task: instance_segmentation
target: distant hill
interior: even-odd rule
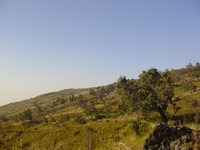
[[[0,107],[0,116],[3,115],[8,116],[12,115],[17,114],[29,108],[29,109],[33,107],[34,106],[33,103],[36,102],[40,105],[42,106],[47,105],[51,103],[59,98],[65,98],[69,96],[69,95],[73,95],[84,94],[82,93],[86,92],[90,90],[87,88],[83,89],[67,89],[56,92],[53,92],[41,95],[34,98],[26,99],[28,100],[23,100],[18,102],[14,102]]]
[[[40,105],[43,106],[49,105],[54,101],[55,101],[60,98],[66,98],[71,95],[75,95],[84,94],[89,92],[90,88],[82,88],[78,89],[67,89],[55,92],[48,93],[32,98],[29,99],[11,103],[0,107],[0,116],[5,115],[5,116],[9,116],[17,114],[29,108],[30,109],[34,107],[33,103],[36,102]],[[185,99],[190,98],[191,94],[194,99],[200,100],[199,88],[200,86],[200,65],[193,66],[190,64],[185,68],[174,70],[172,69],[170,72],[174,81],[175,86],[176,84],[175,90],[175,94]],[[198,89],[196,90],[191,93],[192,89],[194,89],[194,88]]]

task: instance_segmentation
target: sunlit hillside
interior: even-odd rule
[[[46,94],[27,100],[15,103],[13,103],[0,107],[1,121],[1,126],[0,131],[1,135],[0,140],[0,149],[51,149],[83,149],[87,150],[100,149],[112,149],[125,147],[135,149],[142,149],[144,141],[155,124],[160,123],[162,119],[157,111],[153,111],[146,107],[146,114],[142,111],[142,107],[138,109],[140,103],[136,106],[128,101],[135,95],[130,92],[140,83],[142,83],[142,78],[148,71],[141,73],[140,78],[136,80],[132,79],[121,80],[126,78],[120,77],[115,83],[105,86],[83,89],[70,89]],[[173,99],[176,104],[170,103],[166,110],[166,116],[170,125],[187,125],[194,129],[200,129],[199,123],[200,121],[200,65],[196,65],[176,70],[172,70],[163,72],[168,74],[163,74],[159,71],[157,72],[164,76],[170,74],[172,83],[170,84],[173,88]],[[126,83],[123,88],[122,83]],[[164,77],[161,81],[164,82]],[[161,89],[159,89],[160,93],[161,95]],[[149,79],[149,84],[151,84]]]

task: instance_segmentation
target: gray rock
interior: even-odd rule
[[[178,126],[170,127],[166,124],[165,123],[161,123],[161,124],[156,125],[153,130],[150,134],[148,138],[145,140],[145,144],[144,145],[143,150],[185,150],[183,149],[190,150],[194,150],[192,149],[200,150],[200,131],[195,131],[185,126]],[[195,145],[195,149],[194,147]]]

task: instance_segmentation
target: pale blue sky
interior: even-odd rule
[[[141,71],[154,67],[160,70],[182,68],[190,62],[194,64],[200,61],[200,0],[170,0],[166,1],[156,0],[61,0],[34,0],[30,1],[26,0],[0,0],[0,67],[1,71],[0,76],[0,105],[6,104],[15,101],[27,99],[44,93],[56,91],[69,88],[80,88],[104,85],[115,82],[119,76],[125,75],[129,78],[137,78]]]

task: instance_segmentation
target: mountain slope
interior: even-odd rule
[[[34,102],[36,102],[40,105],[42,106],[50,104],[54,101],[58,99],[59,98],[65,98],[69,96],[75,94],[73,95],[84,94],[82,93],[86,92],[90,90],[86,88],[84,89],[70,89],[62,90],[57,92],[53,92],[41,95],[34,98],[29,99],[17,102],[14,102],[0,107],[0,116],[3,115],[9,116],[12,115],[19,113],[24,110],[29,108],[29,109],[33,107]]]
[[[153,113],[143,114],[140,112],[126,112],[119,107],[122,103],[121,95],[118,94],[117,83],[109,85],[95,88],[79,89],[70,89],[46,94],[27,100],[0,107],[0,114],[6,117],[8,116],[9,120],[1,119],[0,138],[0,149],[76,149],[91,150],[95,149],[99,150],[108,149],[123,148],[142,149],[144,141],[147,137],[152,127],[156,124],[160,122],[159,114],[155,112]],[[188,125],[194,129],[200,129],[199,122],[200,124],[200,66],[191,66],[189,67],[170,71],[173,80],[174,92],[174,97],[179,97],[179,101],[177,103],[178,108],[175,113],[171,104],[167,109],[167,115],[169,119],[169,124],[174,125]]]

